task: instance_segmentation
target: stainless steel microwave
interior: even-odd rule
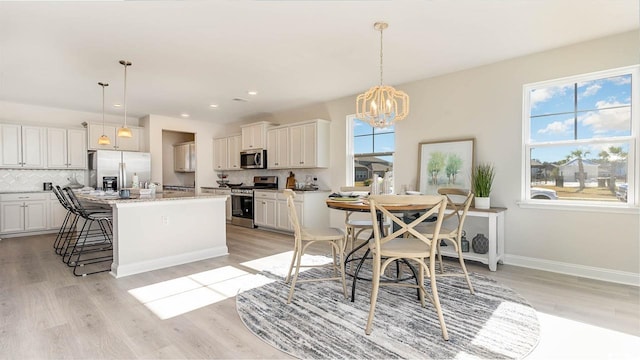
[[[240,164],[241,168],[246,169],[265,169],[267,166],[267,159],[266,150],[262,149],[255,149],[253,150],[245,150],[240,153]]]

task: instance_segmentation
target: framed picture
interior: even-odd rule
[[[474,160],[475,138],[470,139],[450,140],[427,142],[421,142],[419,145],[419,152],[418,177],[419,189],[422,194],[437,194],[437,189],[441,187],[453,187],[457,188],[470,189],[471,183],[472,171],[474,164]]]

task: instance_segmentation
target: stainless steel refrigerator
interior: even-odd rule
[[[98,150],[89,152],[89,186],[96,188],[102,188],[103,181],[104,177],[117,177],[118,189],[123,188],[131,188],[134,174],[138,176],[140,183],[151,181],[151,153],[122,151]]]

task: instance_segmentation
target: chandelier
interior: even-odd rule
[[[131,62],[126,61],[124,60],[120,60],[119,63],[124,66],[124,123],[122,127],[118,129],[117,134],[118,137],[122,137],[131,138],[132,134],[131,130],[127,126],[127,108],[126,101],[127,79],[127,66],[131,66]]]
[[[109,86],[109,84],[107,83],[98,82],[98,83],[102,88],[102,135],[99,137],[98,142],[99,145],[109,145],[110,141],[109,137],[105,134],[105,118],[104,120],[105,112],[105,87]]]
[[[388,24],[384,22],[375,22],[374,29],[380,32],[380,85],[372,87],[366,92],[357,96],[356,105],[356,117],[360,120],[369,123],[372,127],[379,128],[386,128],[393,125],[396,122],[405,119],[409,112],[409,98],[407,94],[392,87],[383,85],[383,30],[388,28]]]

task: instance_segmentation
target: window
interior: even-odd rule
[[[368,186],[375,173],[382,178],[389,171],[393,171],[393,160],[395,148],[395,131],[393,126],[384,129],[374,128],[367,123],[358,120],[352,116],[347,117],[347,123],[349,127],[347,132],[349,153],[352,154],[351,160],[347,162],[348,171],[347,169],[348,179],[347,184],[352,184],[355,186]]]
[[[638,135],[638,110],[632,108],[638,105],[638,67],[634,66],[539,83],[524,85],[523,123],[524,135],[524,169],[523,200],[551,200],[550,204],[618,205],[636,205],[637,178],[636,143]]]

